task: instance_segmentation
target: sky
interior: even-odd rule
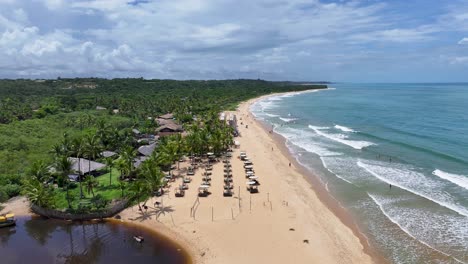
[[[245,78],[275,80],[354,82],[468,82],[468,0],[390,0],[386,1],[368,0],[335,1],[325,0],[106,0],[0,0],[0,78],[102,77],[106,78],[133,77],[168,79],[230,79]]]

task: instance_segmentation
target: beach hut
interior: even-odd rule
[[[258,187],[256,182],[254,181],[248,181],[247,184],[247,190],[251,193],[257,193],[258,191]]]
[[[191,178],[187,177],[186,176],[183,180],[184,183],[189,183],[193,180]]]
[[[140,146],[138,149],[138,153],[144,156],[151,156],[155,149],[157,144],[156,143],[152,143],[152,144]]]
[[[183,197],[185,194],[185,190],[184,190],[179,187],[180,188],[175,188],[175,197]]]
[[[232,190],[229,188],[226,189],[226,187],[223,191],[223,196],[226,197],[231,197],[233,194]]]
[[[210,186],[208,185],[202,184],[198,189],[199,193],[198,191],[198,196],[203,197],[205,197],[209,195],[210,194],[209,189]]]
[[[87,160],[89,159],[71,157],[68,159],[71,161],[72,165],[72,170],[77,172],[81,175],[88,174],[95,174],[97,171],[102,169],[106,167],[106,165],[98,162]]]
[[[174,115],[172,113],[169,113],[159,116],[160,119],[171,120],[169,119],[174,119]]]

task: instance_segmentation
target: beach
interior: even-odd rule
[[[181,177],[172,183],[168,191],[163,196],[151,198],[146,204],[149,209],[140,211],[137,205],[126,209],[120,213],[121,220],[143,225],[171,238],[185,247],[192,256],[194,263],[331,263],[364,263],[381,262],[373,256],[364,236],[359,233],[352,221],[331,197],[322,191],[323,187],[313,186],[318,184],[288,153],[282,138],[271,132],[250,114],[249,106],[260,98],[257,98],[241,104],[236,112],[241,136],[235,139],[240,142],[240,147],[233,150],[231,161],[233,174],[234,193],[233,197],[223,197],[223,162],[218,162],[213,167],[210,191],[212,195],[198,198],[198,188],[201,183],[203,169],[199,168],[195,174],[184,197],[175,197],[174,190],[182,181]],[[242,162],[238,157],[241,151],[245,151],[252,162],[260,183],[258,193],[250,194],[246,189],[246,179]],[[188,166],[187,161],[179,164],[181,171]],[[8,203],[4,211],[10,210]]]
[[[139,212],[137,206],[127,209],[120,214],[123,220],[137,222],[154,228],[166,235],[173,237],[192,252],[195,263],[359,263],[369,263],[373,262],[363,237],[359,238],[355,229],[344,223],[351,221],[344,216],[339,217],[319,198],[304,174],[305,172],[287,153],[284,144],[279,136],[272,134],[250,114],[248,107],[259,98],[241,104],[236,112],[241,136],[235,139],[240,142],[240,147],[235,149],[231,160],[233,173],[234,197],[223,197],[223,162],[214,165],[210,190],[211,196],[197,198],[198,188],[201,183],[203,169],[198,169],[183,198],[174,197],[174,187],[181,183],[179,178],[171,187],[169,193],[159,198],[153,198],[146,204],[150,207],[146,213]],[[254,164],[255,173],[260,182],[259,193],[251,194],[246,190],[246,180],[242,161],[238,157],[241,151],[245,151]],[[160,203],[159,207],[153,205],[156,201]]]

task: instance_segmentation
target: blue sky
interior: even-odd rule
[[[396,0],[388,1],[366,0],[339,1],[321,0],[84,0],[0,0],[0,78],[35,78],[78,77],[131,77],[189,79],[260,78],[271,80],[318,80],[360,82],[433,82],[468,81],[468,0]]]

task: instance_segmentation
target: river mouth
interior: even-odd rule
[[[167,238],[147,228],[129,223],[114,220],[98,221],[74,222],[49,219],[38,217],[19,217],[15,227],[0,228],[0,255],[3,263],[13,264],[18,263],[72,263],[76,264],[87,263],[158,263],[183,264],[192,263],[189,254],[181,246]],[[132,236],[142,236],[145,240],[139,244]]]

